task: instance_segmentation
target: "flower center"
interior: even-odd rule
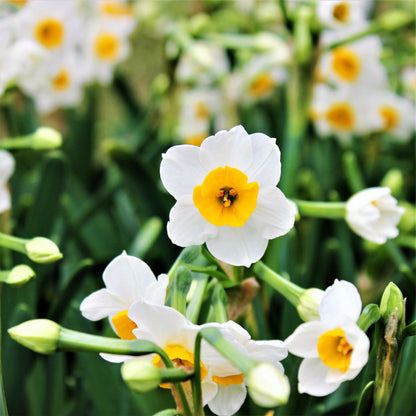
[[[111,318],[113,324],[119,337],[123,339],[132,340],[136,339],[135,335],[131,332],[138,326],[127,316],[128,311],[126,310],[120,312]]]
[[[132,8],[129,4],[125,4],[117,1],[109,0],[105,0],[100,5],[101,11],[106,14],[113,16],[125,16],[132,15],[133,13]]]
[[[46,18],[38,23],[35,29],[35,37],[40,44],[49,49],[53,49],[58,47],[62,44],[64,35],[64,28],[62,23],[58,20],[54,18]]]
[[[235,168],[226,166],[214,169],[206,176],[202,184],[195,187],[193,191],[193,200],[201,215],[209,222],[217,226],[221,226],[226,225],[234,227],[240,227],[244,225],[247,220],[255,210],[259,190],[259,186],[257,182],[247,183],[248,178],[243,172]]]
[[[194,145],[196,146],[200,146],[201,144],[208,135],[209,134],[201,133],[197,133],[190,135],[185,138],[185,142],[188,144]]]
[[[209,117],[210,113],[205,103],[200,101],[198,101],[196,105],[195,112],[195,114],[197,118],[206,119]]]
[[[353,351],[353,347],[348,342],[345,337],[345,332],[340,328],[336,328],[336,329],[328,331],[322,334],[318,340],[318,354],[324,364],[333,369],[339,369],[344,374],[349,368],[351,360],[351,355]]]
[[[333,127],[337,129],[342,130],[349,131],[353,129],[355,123],[355,119],[354,112],[352,108],[349,104],[345,102],[346,103],[335,103],[329,107],[326,113],[326,118],[328,123]]]
[[[53,78],[52,83],[53,89],[57,91],[61,91],[65,90],[69,87],[71,79],[69,74],[67,70],[65,69],[61,69],[55,77]]]
[[[276,85],[275,81],[269,73],[263,73],[254,78],[250,85],[249,90],[250,95],[257,98],[262,97],[266,95],[272,91]]]
[[[119,54],[120,42],[117,36],[110,32],[101,32],[97,37],[95,41],[95,52],[97,56],[101,59],[105,61],[112,61],[117,58]]]
[[[346,23],[348,21],[349,15],[350,14],[349,5],[345,2],[341,2],[334,7],[333,12],[333,17],[337,20],[342,23]]]
[[[332,68],[337,75],[344,81],[348,82],[352,82],[357,79],[361,72],[361,63],[359,58],[355,52],[350,49],[346,47],[337,47],[333,52],[332,64]]]
[[[236,374],[238,375],[234,375],[222,377],[216,376],[212,376],[212,381],[218,384],[223,386],[227,386],[231,384],[236,385],[243,383],[245,375],[243,374]]]
[[[397,126],[399,122],[400,116],[398,112],[394,107],[387,105],[380,107],[379,111],[382,117],[384,124],[384,130],[389,130],[393,129]]]
[[[194,354],[185,349],[182,345],[174,344],[169,344],[163,349],[169,358],[172,362],[175,368],[181,368],[185,370],[193,370],[194,366]],[[152,361],[153,364],[161,368],[162,368],[163,364],[161,359],[159,355],[156,355]],[[203,380],[207,374],[207,370],[202,361],[200,361],[201,380]],[[169,383],[162,383],[159,387],[166,388],[170,388]]]

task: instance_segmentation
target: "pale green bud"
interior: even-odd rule
[[[48,263],[56,261],[62,258],[63,256],[56,244],[52,241],[46,238],[42,237],[35,237],[28,241],[25,245],[26,253],[29,258],[33,261],[39,263]]]
[[[403,188],[404,181],[403,174],[399,169],[390,169],[381,181],[380,186],[390,187],[392,195],[396,196],[397,197],[401,195]]]
[[[297,310],[302,320],[306,322],[320,319],[319,311],[319,307],[324,291],[316,288],[312,288],[305,291],[299,298],[299,303],[297,306]]]
[[[59,148],[62,144],[62,137],[61,133],[54,129],[49,127],[40,127],[33,133],[32,138],[32,148],[39,150],[47,150]]]
[[[270,408],[286,404],[288,400],[290,392],[290,385],[287,377],[283,373],[283,372],[271,364],[263,362],[253,367],[249,372],[247,379],[247,384],[249,395],[257,405]]]
[[[404,310],[404,304],[403,295],[399,288],[391,281],[387,286],[383,293],[382,298],[380,304],[380,313],[383,320],[386,321],[391,314],[396,311],[398,312],[397,320],[399,321],[403,318]]]
[[[32,268],[26,265],[17,265],[11,270],[10,270],[3,281],[8,284],[17,286],[22,285],[26,283],[30,280],[35,277],[35,273]]]
[[[379,30],[383,30],[392,31],[396,30],[411,23],[413,19],[411,14],[404,10],[392,9],[382,15],[376,19],[373,23]]]
[[[123,379],[129,387],[131,389],[138,392],[147,392],[158,387],[162,380],[160,369],[149,362],[141,359],[136,359],[124,363],[121,368],[121,374]]]
[[[47,319],[33,319],[35,320],[30,320],[9,329],[8,332],[13,339],[24,346],[36,352],[44,354],[50,354],[55,352],[57,348],[58,340],[61,327],[56,323]]]

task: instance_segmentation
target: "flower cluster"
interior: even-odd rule
[[[0,78],[0,95],[7,87],[17,86],[26,94],[33,98],[39,112],[46,113],[63,106],[74,106],[81,101],[84,86],[88,83],[95,81],[106,84],[111,81],[115,65],[125,59],[129,52],[128,37],[136,25],[131,7],[127,2],[120,0],[93,0],[75,1],[29,0],[25,2],[5,1],[1,3],[0,38],[0,63],[2,68]]]

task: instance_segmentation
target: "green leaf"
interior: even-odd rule
[[[358,403],[357,408],[355,415],[356,416],[366,416],[370,414],[372,408],[373,402],[374,384],[374,380],[368,383],[364,388],[361,394],[361,396]]]

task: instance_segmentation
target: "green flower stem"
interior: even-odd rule
[[[9,249],[23,253],[26,253],[26,244],[31,240],[17,237],[6,234],[0,232],[0,246],[5,247]]]
[[[187,267],[183,266],[179,266],[176,270],[175,274],[173,278],[173,283],[171,293],[171,306],[181,313],[181,314],[185,315],[186,311],[186,298],[190,288],[192,280],[192,276],[191,272]]]
[[[343,154],[343,165],[345,173],[345,178],[346,176],[350,188],[353,193],[357,193],[366,187],[355,153],[349,151]]]
[[[291,282],[278,274],[271,269],[263,263],[259,261],[252,266],[252,270],[256,277],[257,277],[264,281],[286,298],[286,299],[296,307],[298,306],[300,297],[306,290]]]
[[[30,135],[26,136],[21,136],[13,138],[14,139],[9,138],[5,138],[0,141],[0,148],[8,150],[13,149],[19,149],[30,148],[32,143],[32,137],[33,136]]]
[[[343,202],[316,202],[297,200],[292,200],[297,206],[300,216],[315,217],[319,218],[334,219],[344,219],[346,212],[346,204]]]
[[[221,333],[217,328],[211,327],[207,327],[200,330],[199,334],[218,351],[226,358],[236,367],[240,369],[245,375],[249,374],[250,370],[258,364],[258,362],[252,359],[234,347],[231,343],[224,339]]]
[[[194,374],[192,373],[188,373],[178,368],[162,368],[160,370],[159,369],[162,380],[162,382],[176,383],[177,382],[183,382],[193,378]]]
[[[177,268],[182,265],[185,264],[191,263],[196,260],[196,259],[201,253],[201,246],[190,246],[183,249],[171,267],[167,274],[168,273],[170,284],[172,280]]]
[[[414,285],[414,276],[411,268],[402,252],[396,243],[392,240],[388,240],[385,244],[387,248],[390,255],[391,260],[395,263],[399,271]]]
[[[186,318],[193,323],[197,324],[199,315],[204,297],[206,292],[208,281],[208,276],[205,275],[194,280],[193,282],[194,288],[191,287],[192,295],[186,310]]]
[[[3,379],[2,366],[2,360],[3,356],[2,351],[2,341],[1,336],[2,332],[1,321],[1,302],[2,288],[2,284],[0,281],[0,414],[6,416],[8,416],[8,412],[6,402]]]
[[[411,24],[416,19],[413,15],[403,10],[390,10],[382,15],[372,22],[366,29],[362,31],[337,42],[335,42],[327,46],[326,50],[330,50],[343,45],[347,44],[360,39],[366,36],[383,32],[390,31],[394,31]]]
[[[194,353],[194,376],[192,380],[192,388],[193,404],[195,416],[203,415],[202,393],[201,388],[201,370],[200,366],[201,348],[201,344],[202,336],[199,331],[195,340]]]
[[[205,245],[202,245],[201,248],[201,253],[211,264],[216,266],[218,270],[222,272],[224,275],[228,276],[228,275],[224,270],[220,263],[218,261],[209,251]]]
[[[202,266],[198,266],[190,264],[184,264],[186,263],[182,264],[185,266],[192,272],[205,274],[216,278],[221,281],[226,281],[230,280],[228,276],[223,272],[217,270],[217,266],[207,266],[209,267]]]

